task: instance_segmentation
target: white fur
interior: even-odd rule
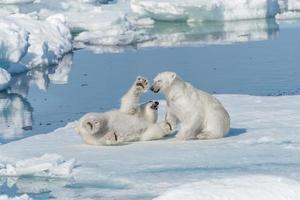
[[[225,137],[230,129],[230,117],[228,113],[219,101],[211,95],[195,88],[190,84],[184,81],[174,72],[164,72],[157,75],[151,88],[152,91],[157,92],[162,91],[167,101],[167,111],[166,120],[174,130],[179,122],[181,126],[176,136],[177,140],[197,139],[212,139]]]
[[[147,90],[148,86],[147,80],[139,76],[127,93],[122,97],[120,109],[102,113],[88,113],[81,118],[77,124],[76,129],[84,141],[85,143],[95,145],[109,145],[141,140],[145,141],[148,140],[159,139],[165,136],[170,130],[168,130],[163,126],[156,124],[157,120],[157,110],[154,105],[157,103],[151,101],[140,105],[138,104],[140,96]]]

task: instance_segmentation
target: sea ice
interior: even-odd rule
[[[181,191],[188,194],[192,191],[196,194],[203,194],[206,190],[208,198],[214,190],[217,195],[223,193],[230,197],[230,188],[236,188],[238,197],[246,199],[251,195],[260,198],[259,194],[273,195],[278,194],[281,199],[298,200],[298,195],[300,178],[299,157],[300,146],[299,129],[300,114],[296,108],[300,107],[300,96],[265,97],[242,95],[216,95],[230,113],[232,121],[231,129],[228,137],[222,139],[201,141],[177,141],[172,137],[157,141],[130,143],[118,146],[95,146],[85,145],[75,132],[73,123],[48,134],[37,135],[17,141],[0,145],[0,162],[3,168],[7,170],[8,163],[12,173],[16,168],[16,162],[22,163],[27,172],[42,164],[43,168],[49,159],[41,159],[42,154],[57,155],[52,157],[60,165],[60,154],[64,158],[66,165],[73,167],[72,158],[76,159],[77,166],[73,168],[71,173],[63,172],[68,178],[64,179],[56,178],[47,171],[45,179],[38,179],[40,173],[35,173],[30,177],[20,177],[15,180],[10,180],[17,189],[18,194],[38,194],[46,191],[51,198],[110,199],[151,199],[155,197],[164,197],[175,192],[181,195]],[[164,116],[166,104],[161,100],[159,115],[161,120]],[[28,164],[24,160],[32,161],[34,157],[42,162],[33,161],[34,165]],[[208,188],[202,191],[203,186]],[[220,200],[220,195],[215,197]]]

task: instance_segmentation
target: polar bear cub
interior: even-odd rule
[[[180,129],[176,135],[177,140],[200,139],[213,139],[225,137],[227,135],[230,128],[230,117],[228,113],[219,101],[211,95],[195,88],[190,84],[184,81],[174,72],[164,72],[159,74],[155,77],[153,85],[151,86],[151,90],[157,94],[160,90],[164,94],[167,101],[167,112],[165,121],[171,125],[171,129],[174,129],[179,122],[181,124]]]
[[[161,138],[170,131],[167,126],[157,124],[157,112],[159,103],[156,101],[150,101],[139,105],[139,97],[148,90],[148,81],[142,77],[138,77],[126,94],[122,97],[120,109],[101,113],[89,113],[83,116],[76,125],[76,130],[80,135],[85,143],[95,145],[108,145],[119,144],[124,142],[128,142],[142,140],[152,140]]]

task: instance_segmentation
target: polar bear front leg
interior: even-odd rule
[[[170,126],[170,132],[176,129],[177,128],[178,120],[176,116],[170,112],[167,112],[166,116],[165,117],[165,121],[166,125]]]
[[[139,76],[138,76],[134,83],[125,95],[122,97],[121,102],[120,111],[124,113],[130,114],[134,114],[138,112],[139,108],[139,100],[140,96],[148,90],[148,82],[146,78]]]

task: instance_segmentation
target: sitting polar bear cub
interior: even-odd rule
[[[230,129],[230,117],[228,113],[219,101],[211,95],[195,88],[181,79],[173,72],[164,72],[157,75],[151,88],[152,91],[156,93],[162,91],[167,101],[167,106],[166,123],[170,124],[173,130],[180,121],[181,128],[175,136],[179,140],[196,139],[194,138],[203,139],[212,139],[225,137]]]
[[[89,113],[85,115],[80,119],[75,128],[82,138],[85,143],[95,145],[108,145],[119,144],[123,142],[128,142],[142,140],[144,141],[149,140],[159,139],[165,136],[170,130],[169,126],[164,123],[160,124],[156,124],[157,120],[157,111],[159,103],[156,101],[152,101],[139,105],[139,97],[148,90],[148,81],[142,77],[138,77],[127,93],[122,97],[120,109],[102,113]]]

